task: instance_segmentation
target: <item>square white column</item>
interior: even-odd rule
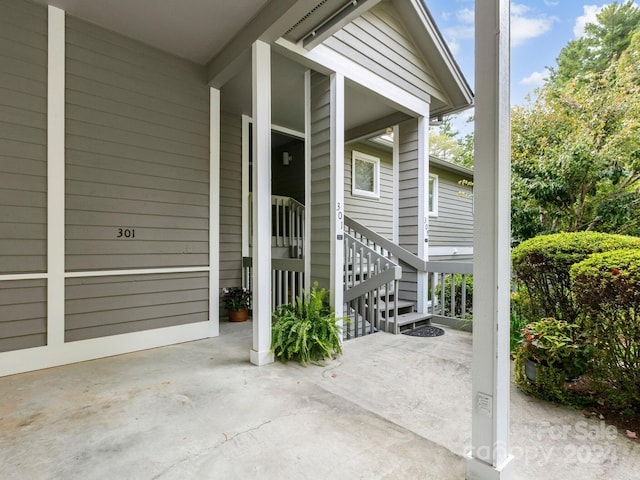
[[[253,139],[253,175],[252,210],[253,234],[252,245],[253,267],[253,345],[250,354],[250,361],[257,366],[273,362],[273,356],[270,351],[271,343],[271,177],[271,55],[270,44],[257,40],[252,47]]]
[[[467,462],[467,480],[506,480],[512,477],[512,458],[509,452],[510,359],[509,354],[510,262],[510,121],[509,88],[509,0],[488,0],[476,3],[475,18],[476,71],[474,201],[474,311],[472,378],[472,450]]]

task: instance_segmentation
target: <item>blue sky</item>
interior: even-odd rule
[[[545,67],[555,67],[557,57],[560,51],[569,41],[577,38],[583,34],[584,24],[594,21],[597,14],[603,6],[614,1],[564,0],[520,0],[511,2],[511,104],[525,104],[525,96],[541,85],[547,71]],[[474,0],[426,0],[427,5],[467,79],[473,88],[474,68],[474,44],[473,39]]]

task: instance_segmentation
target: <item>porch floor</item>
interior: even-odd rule
[[[0,477],[4,479],[111,479],[323,479],[327,478],[464,479],[464,455],[470,443],[471,408],[470,387],[471,335],[448,329],[442,337],[425,338],[379,333],[347,342],[344,356],[324,367],[275,364],[259,368],[247,363],[252,323],[233,324],[223,322],[220,337],[25,374],[0,379]],[[640,465],[640,446],[576,411],[531,399],[512,389],[511,437],[516,479],[635,479]]]

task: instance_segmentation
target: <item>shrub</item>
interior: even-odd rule
[[[516,353],[515,376],[516,384],[526,393],[548,400],[571,404],[571,395],[567,392],[566,381],[576,378],[584,372],[586,368],[588,357],[579,326],[553,318],[543,318],[538,321],[527,324],[522,331],[522,340]],[[535,381],[530,380],[525,374],[526,362],[533,362],[537,373]]]
[[[279,306],[273,315],[271,352],[283,362],[293,359],[298,360],[301,364],[306,364],[310,361],[318,362],[326,358],[331,358],[342,353],[341,342],[341,328],[337,325],[335,316],[327,302],[328,292],[325,288],[318,291],[316,282],[309,293],[303,293],[302,297],[296,297],[292,303]]]
[[[595,387],[606,396],[608,402],[614,406],[619,407],[630,405],[640,411],[640,249],[627,249],[595,254],[572,267],[570,273],[576,302],[580,307],[583,313],[579,321],[584,331],[589,331],[594,349],[594,366],[593,379]]]
[[[519,281],[525,285],[530,297],[530,320],[545,317],[553,317],[573,323],[578,315],[578,309],[571,294],[571,281],[569,271],[572,265],[585,259],[593,253],[602,252],[623,248],[640,248],[640,238],[594,232],[573,232],[539,236],[524,242],[512,250],[512,264]]]

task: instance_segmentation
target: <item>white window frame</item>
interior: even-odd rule
[[[438,217],[438,208],[439,186],[439,179],[438,175],[434,174],[429,174],[429,180],[428,185],[429,191],[427,197],[429,200],[430,196],[433,200],[432,205],[428,205],[428,215],[431,217]],[[431,183],[433,179],[433,184]]]
[[[380,197],[380,158],[354,150],[352,152],[352,167],[351,171],[352,175],[352,195],[355,196],[379,199]],[[374,175],[373,182],[373,191],[362,190],[356,187],[356,160],[371,163],[373,166],[373,171]]]

